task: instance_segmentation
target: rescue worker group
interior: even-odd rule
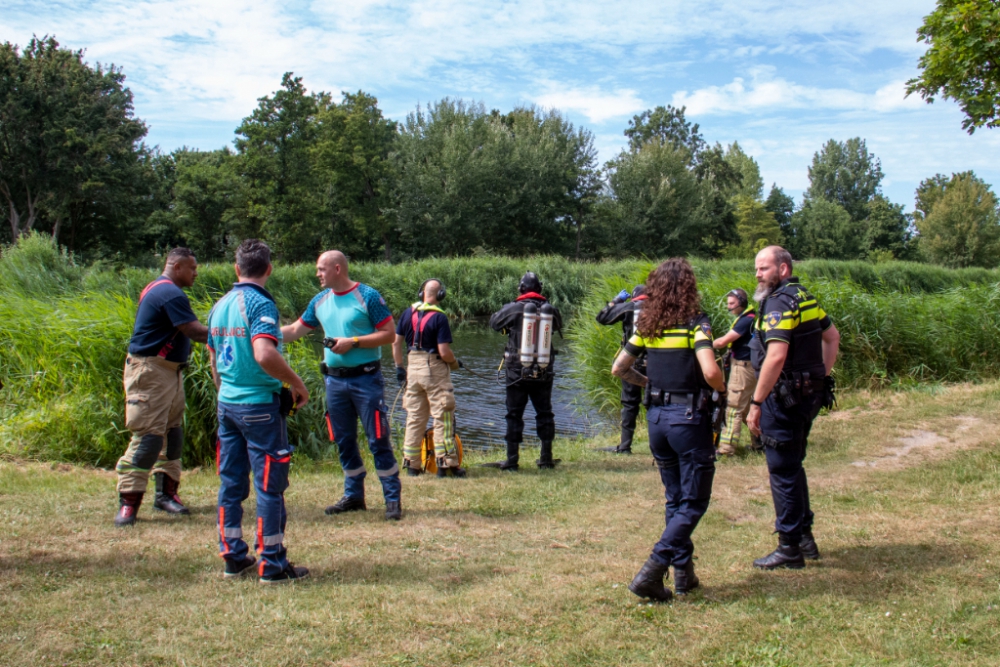
[[[346,255],[336,250],[324,252],[315,264],[321,290],[295,322],[282,326],[275,301],[265,287],[273,270],[270,247],[256,239],[243,240],[235,254],[236,284],[212,307],[205,325],[198,320],[183,289],[195,284],[198,260],[186,247],[169,252],[162,275],[142,290],[124,369],[125,418],[132,440],[117,465],[119,505],[115,526],[134,526],[151,473],[155,481],[154,508],[176,516],[190,513],[179,497],[185,402],[183,376],[193,341],[206,345],[217,392],[218,541],[226,580],[256,574],[261,584],[283,584],[308,578],[309,569],[289,562],[284,542],[287,513],[284,498],[293,448],[287,437],[286,419],[310,399],[310,390],[282,356],[282,346],[322,327],[326,426],[344,471],[344,495],[324,511],[329,515],[366,510],[365,468],[357,435],[360,420],[385,501],[385,519],[402,519],[400,467],[392,446],[381,364],[381,347],[390,344],[406,416],[402,464],[407,476],[467,477],[454,419],[455,399],[451,373],[464,366],[453,351],[443,280],[428,277],[397,323],[378,290],[350,279]],[[832,407],[835,393],[831,374],[839,349],[839,333],[820,305],[793,274],[792,256],[776,245],[755,256],[757,310],[744,290],[735,288],[725,297],[733,320],[729,332],[715,339],[689,262],[682,258],[667,259],[650,273],[645,284],[619,293],[597,316],[598,324],[622,326],[621,346],[610,371],[622,380],[620,444],[601,450],[629,456],[641,403],[646,407],[649,446],[666,493],[666,527],[628,589],[642,598],[664,602],[698,587],[691,537],[710,501],[717,457],[735,454],[742,424],[749,427],[752,451],[763,452],[769,472],[779,542],[773,552],[752,562],[757,569],[804,568],[806,560],[819,560],[804,462],[810,428],[821,407]],[[516,298],[490,317],[491,328],[506,335],[503,378],[506,389],[506,458],[483,466],[506,472],[519,470],[526,403],[533,404],[540,447],[537,467],[552,470],[555,421],[552,406],[554,363],[553,335],[562,331],[561,313],[545,298],[540,278],[530,270],[521,278]],[[249,497],[251,482],[256,495],[255,556],[244,539],[242,503]],[[673,592],[664,581],[673,567]],[[721,368],[715,350],[725,351]]]

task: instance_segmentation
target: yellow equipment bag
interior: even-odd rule
[[[426,431],[420,447],[421,457],[421,463],[424,470],[429,473],[437,473],[437,466],[433,433],[433,428]],[[455,433],[454,438],[456,453],[460,467],[463,457],[463,447],[459,435]]]

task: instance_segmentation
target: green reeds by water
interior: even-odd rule
[[[156,275],[156,271],[78,265],[44,236],[33,235],[4,250],[0,259],[0,377],[6,387],[0,392],[0,449],[15,455],[113,466],[129,438],[124,426],[121,375],[139,292]],[[874,386],[903,382],[975,380],[1000,375],[999,271],[955,271],[915,264],[868,265],[863,263],[811,261],[796,265],[800,278],[818,296],[844,336],[836,373],[841,386]],[[352,277],[379,288],[395,314],[416,300],[416,291],[425,278],[438,277],[448,286],[447,310],[464,318],[487,316],[516,295],[519,277],[527,270],[537,271],[545,285],[545,292],[569,319],[578,374],[592,401],[612,411],[617,409],[620,384],[609,373],[620,338],[620,327],[600,327],[592,318],[612,296],[644,280],[653,263],[639,260],[583,264],[556,257],[514,258],[477,257],[423,261],[396,265],[358,263],[351,266]],[[204,348],[196,344],[186,376],[186,465],[205,463],[214,458],[215,396]],[[326,435],[319,357],[307,340],[287,346],[288,358],[313,393],[313,400],[289,422],[290,437],[301,453],[316,459],[335,455]],[[695,261],[694,266],[716,332],[727,331],[731,320],[724,307],[724,294],[735,286],[753,292],[755,281],[751,261]],[[313,265],[277,266],[268,286],[286,321],[298,316],[318,290]],[[228,290],[235,278],[231,265],[201,266],[196,284],[189,292],[195,312],[204,320],[214,301]]]

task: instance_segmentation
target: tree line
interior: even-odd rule
[[[264,97],[236,129],[234,145],[209,152],[183,148],[166,154],[143,143],[148,127],[137,117],[121,68],[87,65],[82,52],[65,49],[52,37],[31,40],[23,50],[7,42],[0,49],[0,212],[9,224],[2,227],[0,241],[10,242],[29,230],[45,231],[81,257],[133,264],[175,245],[190,246],[202,261],[223,260],[244,237],[264,238],[285,262],[312,261],[320,250],[336,246],[356,259],[394,262],[436,256],[557,254],[578,260],[646,256],[750,257],[763,245],[782,242],[799,258],[924,260],[951,266],[996,266],[1000,261],[1000,205],[990,186],[972,172],[929,177],[918,186],[913,215],[883,195],[881,165],[862,139],[831,140],[816,152],[808,169],[810,185],[799,204],[774,183],[765,197],[759,166],[738,144],[709,143],[680,107],[660,106],[635,116],[624,131],[628,145],[610,161],[599,165],[591,131],[573,126],[558,111],[526,106],[504,113],[477,103],[446,99],[416,109],[400,123],[384,118],[376,98],[362,91],[335,96],[307,90],[301,78],[287,72],[275,93]]]

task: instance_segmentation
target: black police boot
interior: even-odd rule
[[[803,555],[797,540],[792,540],[787,534],[779,533],[779,544],[777,549],[770,554],[753,562],[754,567],[761,569],[770,570],[779,568],[800,569],[805,567]]]
[[[516,443],[506,442],[506,451],[507,457],[505,461],[492,462],[488,463],[480,464],[481,467],[497,468],[501,470],[516,472],[519,468],[519,450],[520,444]]]
[[[136,522],[136,515],[142,501],[144,493],[119,493],[120,508],[114,520],[115,527],[132,527]]]
[[[352,498],[345,495],[333,505],[326,507],[324,511],[328,515],[336,514],[353,511],[366,511],[366,504],[364,498]]]
[[[683,595],[696,588],[701,584],[694,571],[693,561],[689,561],[683,568],[674,566],[674,574],[675,594],[679,596]]]
[[[628,586],[629,590],[638,596],[662,602],[669,602],[673,596],[670,590],[664,587],[663,580],[670,566],[663,565],[651,556],[636,575]]]
[[[189,509],[183,505],[177,493],[180,484],[164,473],[159,473],[155,475],[155,481],[156,493],[153,508],[170,514],[179,515],[190,515]]]
[[[800,550],[804,558],[808,560],[820,560],[820,554],[818,547],[812,534],[811,528],[807,528],[803,530],[802,537],[799,543]]]

